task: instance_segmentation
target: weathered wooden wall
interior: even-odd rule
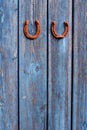
[[[23,130],[46,130],[47,104],[47,0],[26,0],[26,3],[24,0],[20,0],[19,5],[19,100],[20,124],[20,129]],[[31,34],[34,34],[35,32],[35,27],[34,23],[36,19],[40,20],[41,26],[42,31],[40,36],[38,39],[32,40],[26,39],[26,38],[23,33],[23,25],[26,19],[27,19],[30,21],[29,30]]]
[[[74,44],[73,51],[73,117],[72,121],[73,125],[73,130],[87,130],[87,1],[85,0],[84,1],[78,0],[74,0],[74,18],[73,22],[74,34],[73,40],[74,40],[73,46]]]
[[[87,25],[87,4],[86,0],[83,1],[79,0],[23,0],[15,0],[11,1],[5,0],[0,0],[0,130],[63,130],[87,130]],[[23,26],[26,19],[30,20],[29,31],[32,35],[36,32],[35,24],[35,20],[39,20],[41,24],[41,35],[37,39],[33,40],[26,39],[23,33]],[[70,27],[69,30],[69,34],[63,39],[59,40],[54,38],[51,33],[51,24],[54,19],[57,23],[57,27],[56,31],[60,34],[62,34],[64,30],[64,21],[68,22]]]
[[[4,0],[0,0],[0,130],[18,130],[18,90],[17,71],[18,73],[17,64],[18,58],[17,54],[18,38],[18,23],[17,25],[18,19],[18,0],[12,1]]]
[[[48,120],[49,118],[48,125],[48,129],[51,130],[71,130],[71,71],[72,49],[72,0],[53,0],[49,0],[48,14],[49,18],[48,20],[49,24],[49,35],[48,39],[49,43],[48,42],[49,50],[49,87],[49,95],[48,100],[49,112],[48,110],[49,115]],[[66,38],[59,40],[54,38],[51,34],[50,29],[52,21],[56,21],[57,23],[57,27],[56,31],[60,34],[62,34],[64,30],[64,21],[67,21],[69,24],[70,28],[69,33]]]

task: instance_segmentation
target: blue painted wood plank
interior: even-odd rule
[[[48,106],[49,110],[48,111],[48,130],[71,130],[71,70],[72,44],[72,0],[48,0],[49,8],[48,17],[49,15],[49,38],[48,36],[49,45],[48,43],[49,49],[49,77],[49,83]],[[54,19],[57,23],[57,27],[56,31],[60,34],[62,34],[64,30],[64,26],[63,23],[64,21],[68,21],[70,27],[69,32],[69,34],[63,39],[59,40],[54,38],[52,35],[50,30],[52,21],[54,21]]]
[[[74,26],[73,24],[74,30],[74,45],[73,64],[74,68],[73,77],[73,121],[72,119],[73,126],[72,130],[87,130],[87,1],[85,0],[84,1],[78,0],[74,0]]]
[[[47,0],[26,0],[26,3],[24,0],[20,0],[19,7],[19,100],[20,124],[20,129],[23,130],[46,130],[46,123],[47,105],[47,30],[46,32],[47,24]],[[40,20],[42,31],[40,37],[37,38],[39,39],[32,40],[26,39],[26,38],[23,33],[23,25],[26,19],[30,20],[29,31],[32,34],[36,33],[35,32],[35,27],[34,23],[36,19]]]
[[[18,130],[18,95],[17,78],[17,44],[18,46],[17,37],[17,15],[18,13],[17,8],[18,4],[18,0],[9,1],[8,3],[8,0],[0,0],[0,130]]]

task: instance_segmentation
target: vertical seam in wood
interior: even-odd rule
[[[18,56],[18,130],[20,130],[20,118],[19,105],[19,0],[18,1],[18,31],[17,29],[18,33],[18,45],[17,43],[18,50],[17,48]]]
[[[47,128],[46,129],[48,130],[48,111],[49,107],[48,109],[49,103],[48,105],[49,101],[49,90],[48,92],[49,88],[48,89],[49,85],[49,7],[48,9],[49,5],[48,7],[49,1],[50,0],[47,0]]]
[[[72,63],[71,67],[72,65],[71,72],[72,70],[71,75],[71,79],[72,77],[71,84],[71,130],[73,130],[73,77],[74,71],[73,73],[74,69],[74,0],[72,0],[72,61],[71,65]]]

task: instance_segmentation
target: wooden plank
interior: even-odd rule
[[[18,46],[17,37],[17,16],[18,12],[17,8],[18,4],[18,0],[9,1],[8,3],[8,0],[0,0],[0,130],[18,130],[18,97],[17,72],[17,44]]]
[[[74,26],[73,24],[74,32],[74,54],[73,64],[74,68],[73,77],[73,121],[73,126],[72,130],[87,130],[87,1],[85,0],[83,1],[79,0],[75,0],[74,3]]]
[[[46,130],[46,118],[47,100],[47,57],[47,30],[46,32],[47,22],[47,0],[26,0],[26,3],[24,0],[20,0],[19,7],[19,105],[20,111],[19,109],[20,115],[20,129],[23,130]],[[26,39],[26,38],[23,33],[23,25],[26,19],[30,20],[29,31],[32,34],[36,33],[35,32],[35,27],[34,23],[36,19],[40,20],[42,31],[41,35],[37,38],[39,39],[32,40]]]
[[[72,0],[48,0],[49,2],[49,14],[48,12],[49,20],[49,39],[48,37],[49,45],[48,43],[49,49],[49,85],[49,94],[48,105],[49,109],[48,114],[49,112],[48,119],[48,125],[49,125],[48,129],[51,130],[71,130],[71,70],[72,44]],[[62,34],[64,30],[64,26],[63,23],[64,21],[68,21],[70,27],[69,34],[63,39],[59,40],[54,38],[51,34],[50,29],[52,21],[56,21],[57,23],[57,29],[56,29],[59,34]]]

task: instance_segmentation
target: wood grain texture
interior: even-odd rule
[[[17,78],[17,44],[18,46],[17,37],[17,12],[18,14],[17,5],[18,1],[17,0],[13,0],[8,2],[8,0],[0,0],[0,130],[18,130],[18,95]]]
[[[46,119],[47,99],[47,56],[47,30],[46,32],[47,22],[47,0],[26,0],[26,3],[24,0],[20,0],[19,7],[19,100],[20,124],[20,130],[46,130]],[[34,23],[37,18],[40,22],[42,30],[41,34],[37,39],[33,40],[26,39],[26,38],[23,33],[23,25],[25,21],[27,18],[30,22],[29,27],[29,31],[32,35],[36,32],[35,27],[35,23]]]
[[[72,9],[72,0],[48,0],[49,7],[49,11],[48,15],[49,19],[49,38],[48,36],[49,45],[48,43],[49,49],[49,84],[48,105],[49,108],[48,113],[49,113],[48,118],[48,129],[51,130],[71,130],[71,66],[72,48]],[[56,21],[57,23],[57,29],[56,29],[59,34],[62,34],[64,30],[64,21],[66,21],[68,22],[70,27],[69,34],[63,39],[59,40],[54,38],[51,33],[50,30],[52,21]]]
[[[73,50],[74,55],[73,66],[74,66],[73,77],[73,130],[87,130],[87,1],[85,0],[84,1],[78,0],[74,0],[74,31],[74,52]]]

